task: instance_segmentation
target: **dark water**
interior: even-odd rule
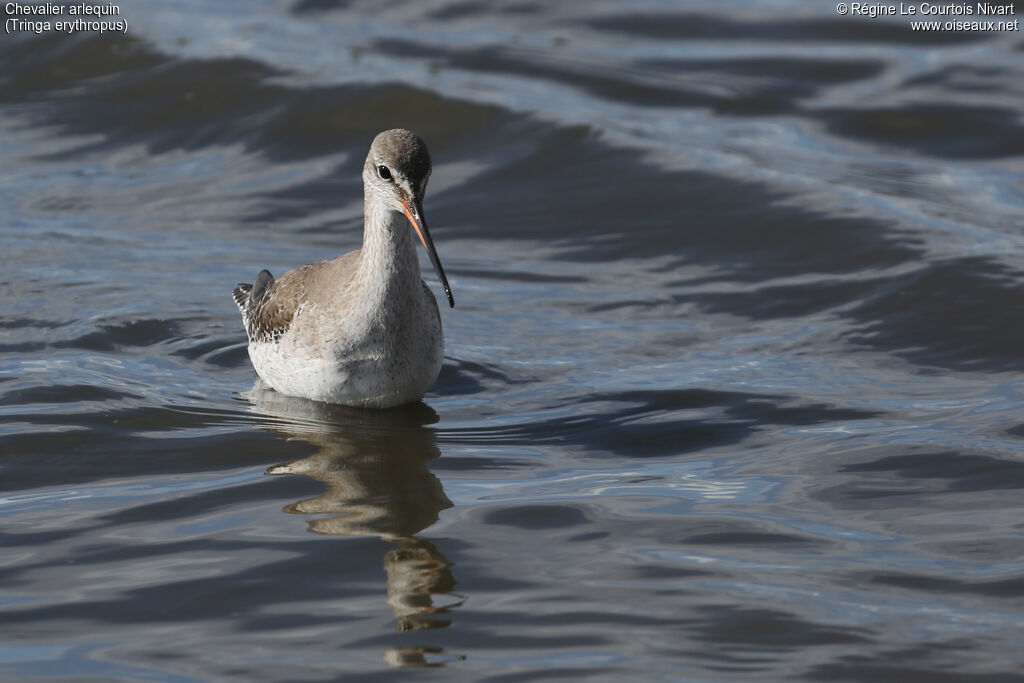
[[[7,680],[610,680],[1021,681],[1024,662],[1024,39],[1020,31],[912,33],[905,18],[839,17],[833,3],[737,2],[700,4],[301,0],[257,3],[122,3],[128,35],[0,35],[0,464],[0,678]],[[401,124],[427,139],[436,163],[425,208],[459,305],[446,313],[445,370],[423,404],[391,412],[357,412],[283,397],[256,386],[230,290],[266,266],[276,273],[357,247],[361,238],[360,167],[374,133]]]

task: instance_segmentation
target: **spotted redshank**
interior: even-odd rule
[[[442,323],[435,298],[421,278],[415,245],[410,234],[414,231],[426,250],[452,307],[455,301],[425,222],[422,204],[432,164],[425,142],[408,130],[396,129],[380,133],[373,142],[363,168],[364,196],[364,232],[362,248],[335,258],[300,267],[276,279],[266,270],[261,271],[252,285],[240,284],[233,292],[249,338],[248,350],[254,368],[267,385],[284,394],[352,406],[387,408],[419,400],[439,376],[443,355]]]

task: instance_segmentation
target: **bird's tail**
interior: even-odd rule
[[[239,283],[237,287],[233,291],[233,299],[240,311],[245,314],[252,288],[252,284]]]

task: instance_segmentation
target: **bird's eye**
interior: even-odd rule
[[[377,169],[378,174],[381,179],[388,181],[392,180],[392,175],[388,167],[384,165],[380,165]]]

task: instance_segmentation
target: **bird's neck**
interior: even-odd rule
[[[364,235],[360,258],[359,279],[363,286],[372,291],[372,298],[379,300],[389,299],[410,290],[418,292],[420,288],[420,270],[411,226],[405,216],[389,209],[379,203],[368,200],[365,205],[365,220]]]

